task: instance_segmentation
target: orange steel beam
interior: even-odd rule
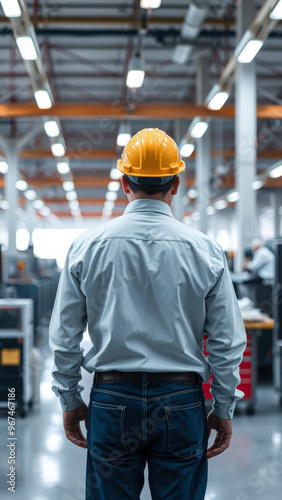
[[[73,160],[88,159],[95,159],[99,160],[104,159],[117,159],[117,154],[115,150],[97,149],[92,146],[91,149],[82,149],[84,148],[74,150],[72,149],[67,150],[66,155],[69,159]],[[34,150],[24,150],[20,151],[19,156],[22,159],[35,160],[39,159],[52,158],[57,162],[61,161],[60,158],[55,158],[52,153],[50,149],[38,149]],[[87,142],[86,140],[84,146],[87,146]],[[90,140],[89,143],[90,146]]]
[[[94,197],[96,198],[79,198],[78,200],[80,205],[103,205],[105,201],[105,197],[103,198],[98,198]],[[48,199],[42,198],[42,199],[46,204],[57,203],[67,203],[69,202],[65,199]],[[128,202],[126,197],[122,198],[120,198],[115,201],[115,205],[127,205]]]
[[[81,213],[82,217],[100,217],[102,216],[102,212],[100,211],[98,212],[93,212]],[[72,217],[71,213],[65,212],[57,212],[53,211],[51,212],[59,218]],[[123,212],[116,212],[109,218],[114,218],[123,215]]]
[[[79,177],[74,177],[73,181],[75,185],[75,188],[107,188],[109,183],[111,179],[109,178],[82,177],[78,178]],[[35,188],[41,188],[53,186],[62,186],[62,180],[58,177],[49,177],[47,178],[31,178],[33,179],[25,178],[29,185]],[[186,178],[186,186],[189,187],[195,182],[195,178]],[[4,180],[3,185],[4,187]]]
[[[83,177],[79,178],[74,176],[74,183],[76,188],[107,188],[109,181],[110,183],[111,178],[98,178],[92,177]],[[60,185],[61,187],[63,181],[58,177],[50,177],[48,178],[44,178],[30,179],[26,178],[28,183],[35,188],[43,188],[47,186],[52,186],[52,185],[56,186]]]
[[[137,105],[130,115],[127,115],[126,109],[122,104],[113,102],[108,104],[90,104],[66,103],[56,104],[48,111],[48,115],[53,116],[57,116],[62,119],[71,117],[76,119],[88,117],[91,120],[105,117],[114,119],[119,118],[126,118],[130,120],[139,119],[153,119],[157,118],[174,119],[191,119],[197,116],[234,119],[235,115],[235,107],[232,105],[227,105],[218,111],[213,111],[204,106],[199,106],[192,104],[143,104]],[[46,110],[40,110],[35,103],[10,103],[0,105],[0,117],[5,118],[11,118],[27,116],[42,116],[46,115]],[[282,119],[282,106],[278,105],[259,105],[257,108],[257,117],[260,119],[277,118]],[[99,126],[97,126],[97,133],[99,130]]]
[[[180,105],[170,104],[145,104],[137,105],[130,115],[127,115],[126,109],[122,104],[113,102],[106,104],[91,104],[69,103],[54,104],[52,108],[48,111],[48,116],[56,116],[62,119],[71,117],[74,118],[83,118],[87,117],[91,120],[105,117],[114,119],[119,118],[137,119],[160,118],[181,118],[185,119],[197,116],[207,116],[229,118],[234,118],[235,114],[234,106],[225,106],[219,111],[213,111],[204,106],[199,106],[192,104],[184,104]],[[0,117],[7,118],[29,116],[46,116],[46,110],[39,109],[35,103],[10,103],[0,105]],[[282,106],[277,106],[281,111],[282,117]],[[97,133],[99,130],[99,126],[97,126]]]
[[[101,198],[102,197],[98,198],[94,197],[96,198],[79,198],[78,200],[80,205],[103,205],[105,201],[105,197]],[[68,204],[68,200],[65,198],[54,198],[50,199],[43,197],[41,197],[42,201],[46,204],[48,205],[53,204]],[[124,205],[128,203],[126,198],[124,197],[125,198],[120,198],[115,201],[116,206],[117,205]],[[26,199],[23,197],[19,199],[19,204],[23,205],[26,203]]]

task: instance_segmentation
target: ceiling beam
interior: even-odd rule
[[[94,189],[103,188],[107,189],[110,178],[103,178],[91,176],[87,177],[79,177],[74,176],[73,182],[74,182],[76,188],[87,188]],[[38,178],[25,178],[29,185],[35,189],[39,189],[49,187],[62,187],[63,180],[58,177],[52,176],[54,177]],[[196,180],[193,178],[186,178],[186,187],[190,187]],[[0,178],[0,188],[4,188],[4,177]]]
[[[54,25],[104,25],[102,24],[111,25],[126,25],[136,27],[133,16],[128,17],[122,16],[68,16],[60,16],[53,15],[49,16],[40,16],[34,17],[30,16],[31,21],[35,27],[41,26]],[[168,26],[175,25],[182,25],[183,21],[183,17],[176,17],[168,16],[166,17],[154,17],[150,18],[150,25],[164,25]],[[223,26],[227,28],[235,24],[235,19],[231,18],[222,19],[208,18],[204,21],[204,25]],[[0,16],[0,24],[7,25],[7,18],[3,16]]]
[[[105,197],[82,198],[80,197],[78,201],[80,205],[103,205],[105,201]],[[67,199],[65,198],[49,198],[41,197],[42,201],[47,205],[56,204],[67,204],[69,203]],[[124,198],[119,198],[115,201],[115,205],[125,205],[129,202],[127,202],[127,199],[124,195]],[[26,201],[26,197],[22,197],[18,200],[20,205],[25,205]]]
[[[199,106],[192,104],[145,104],[137,105],[135,109],[128,115],[125,108],[122,104],[113,102],[108,104],[75,104],[69,103],[55,104],[48,112],[48,116],[56,116],[62,119],[70,118],[86,118],[90,120],[94,120],[98,118],[125,119],[133,120],[138,119],[192,119],[197,116],[231,119],[235,118],[235,107],[231,105],[227,105],[218,111],[209,110],[206,106]],[[27,117],[37,117],[46,115],[46,110],[39,109],[36,104],[30,103],[11,103],[0,105],[0,117],[4,118]],[[257,108],[257,117],[260,119],[282,119],[282,105],[259,105]]]
[[[88,217],[100,217],[102,216],[102,212],[100,211],[96,211],[98,212],[88,212],[84,213],[82,212],[81,214],[83,218]],[[60,218],[64,218],[69,217],[67,218],[72,218],[72,215],[68,212],[60,212],[52,211],[56,217]],[[119,211],[121,212],[114,212],[110,218],[120,217],[119,216],[123,215],[123,211]]]
[[[125,108],[122,104],[113,102],[108,104],[75,104],[69,103],[55,104],[52,108],[48,110],[48,116],[56,116],[62,119],[71,117],[80,119],[86,117],[90,120],[107,117],[114,119],[118,118],[137,119],[159,118],[172,119],[181,118],[185,119],[197,116],[209,116],[229,118],[233,119],[235,111],[233,106],[225,106],[221,111],[212,111],[203,106],[197,106],[193,104],[181,104],[177,105],[173,104],[145,105],[147,104],[137,105],[130,115],[128,115]],[[46,115],[46,110],[39,109],[36,104],[30,103],[10,103],[0,105],[0,117],[5,118],[25,117],[30,116],[38,117]],[[277,106],[281,111],[282,117],[282,106]]]
[[[96,189],[103,188],[107,189],[109,179],[96,179],[92,177],[87,178],[74,178],[75,188],[83,188]],[[26,179],[32,188],[41,189],[52,186],[57,187],[62,187],[62,181],[56,177],[51,178],[33,179]],[[282,189],[282,177],[274,179],[268,177],[265,181],[264,188],[275,189]],[[235,182],[234,177],[225,176],[227,177],[221,179],[221,189],[231,189],[235,187]],[[93,198],[80,198],[79,202],[83,204],[100,204],[102,199],[102,198],[97,198],[93,196]],[[47,204],[50,203],[63,203],[64,199],[60,198],[56,199],[55,198],[51,199],[44,198]],[[187,189],[195,183],[195,177],[190,177],[186,179],[186,187]],[[3,176],[0,180],[0,189],[4,189],[4,179]],[[115,202],[119,204],[125,203],[121,197]],[[103,202],[106,200],[103,197]],[[65,200],[66,204],[67,200]]]
[[[66,155],[69,159],[77,161],[82,160],[116,160],[119,155],[116,150],[104,149],[93,149],[88,150],[74,149],[67,150]],[[19,152],[20,159],[27,160],[53,159],[55,163],[61,159],[54,157],[50,149],[27,149]],[[276,150],[268,149],[264,150],[258,151],[258,159],[278,160],[282,159],[282,150]],[[211,158],[218,158],[219,156],[225,159],[234,159],[235,155],[235,151],[232,149],[228,149],[224,150],[211,150]],[[196,158],[196,151],[187,160],[187,162]],[[4,152],[0,151],[0,156],[5,156]],[[95,169],[95,173],[97,177],[97,172]],[[105,172],[101,171],[102,175]],[[107,176],[108,172],[106,172]]]
[[[66,155],[70,160],[77,160],[75,161],[84,160],[116,160],[118,155],[115,150],[99,149],[93,149],[88,150],[78,149],[71,149],[67,150]],[[28,160],[34,160],[52,158],[56,163],[62,160],[59,158],[55,158],[52,153],[51,149],[38,149],[34,150],[24,150],[20,151],[19,156],[21,159]]]

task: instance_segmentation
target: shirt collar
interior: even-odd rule
[[[132,212],[154,212],[161,213],[168,216],[173,217],[173,215],[169,206],[167,203],[160,200],[145,198],[134,200],[129,203],[125,209],[124,214]]]

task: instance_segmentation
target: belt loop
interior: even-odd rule
[[[145,386],[149,385],[148,384],[148,377],[147,372],[142,372],[142,387]]]
[[[202,378],[200,374],[198,374],[197,387],[201,388],[202,386]]]

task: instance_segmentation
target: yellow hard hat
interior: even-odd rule
[[[158,129],[148,128],[140,131],[130,139],[125,147],[121,158],[117,163],[117,168],[126,175],[140,177],[168,177],[177,175],[185,170],[185,162],[181,159],[178,147],[174,140],[163,131]]]

